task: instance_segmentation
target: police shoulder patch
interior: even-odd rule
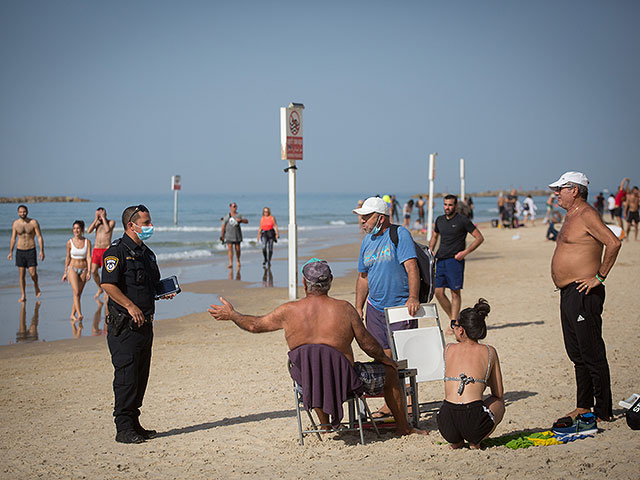
[[[110,273],[114,271],[117,266],[119,260],[117,257],[113,256],[109,256],[104,258],[104,268]]]

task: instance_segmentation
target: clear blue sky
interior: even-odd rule
[[[640,1],[321,1],[275,2],[267,1],[3,0],[0,5],[0,195],[167,192],[171,174],[182,174],[185,192],[287,192],[286,162],[280,159],[279,108],[292,101],[304,103],[304,160],[298,164],[298,191],[407,193],[427,191],[427,154],[438,151],[436,191],[457,190],[459,157],[467,161],[467,191],[515,187],[529,188],[546,185],[567,170],[582,170],[591,178],[594,189],[615,188],[622,176],[632,176],[632,184],[640,184]]]

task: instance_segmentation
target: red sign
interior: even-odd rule
[[[287,136],[287,146],[286,144],[287,151],[287,159],[296,160],[303,160],[303,139],[295,137]]]

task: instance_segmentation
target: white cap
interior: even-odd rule
[[[376,212],[384,215],[388,215],[388,205],[382,198],[378,197],[370,197],[363,203],[362,207],[353,210],[353,213],[360,215],[365,215]]]
[[[550,188],[553,188],[565,186],[569,182],[585,186],[585,187],[589,185],[589,181],[587,177],[583,173],[579,172],[570,171],[565,173],[555,182],[549,185]]]

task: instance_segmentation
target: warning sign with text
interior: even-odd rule
[[[302,109],[294,107],[281,107],[281,158],[284,160],[303,160],[303,144],[302,121]]]

